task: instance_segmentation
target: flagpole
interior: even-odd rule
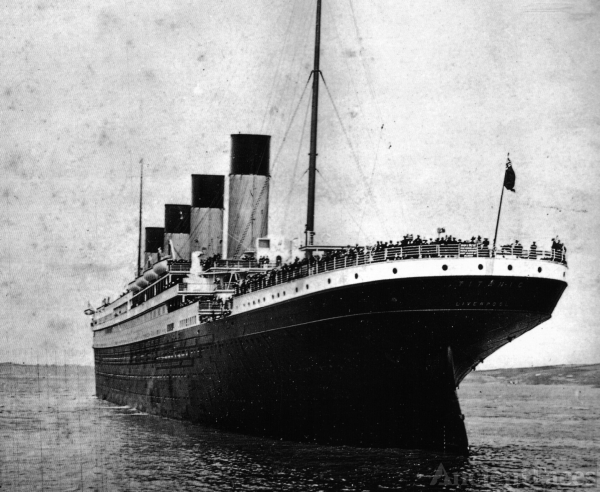
[[[143,157],[140,161],[140,184],[139,207],[139,232],[138,243],[137,274],[139,276],[141,276],[143,270],[142,263],[142,218],[143,196]]]
[[[492,251],[493,251],[495,256],[495,249],[496,245],[497,235],[499,224],[501,210],[503,197],[504,187],[505,189],[504,180],[503,178],[501,195],[499,208],[496,225]]]

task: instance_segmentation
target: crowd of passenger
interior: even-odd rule
[[[411,234],[404,236],[402,240],[394,243],[393,241],[385,242],[378,241],[373,248],[373,252],[382,251],[388,248],[393,248],[428,245],[444,246],[464,244],[467,245],[475,245],[482,248],[488,248],[490,243],[487,237],[483,239],[479,235],[476,239],[475,235],[469,240],[456,239],[454,236],[448,235],[434,239],[421,238],[421,236],[417,234],[416,238]]]
[[[217,262],[221,260],[222,256],[221,254],[216,254],[209,257],[203,258],[200,259],[200,263],[203,269],[203,270],[207,270],[217,265]]]
[[[419,257],[426,258],[457,256],[490,257],[492,252],[488,238],[477,237],[473,236],[470,240],[462,240],[449,235],[432,239],[423,238],[410,234],[403,237],[402,241],[378,241],[372,246],[349,246],[340,249],[324,251],[322,255],[315,255],[301,259],[296,257],[293,262],[279,265],[267,271],[250,274],[237,285],[236,294],[247,293],[294,279],[304,277],[313,272],[333,268],[330,262],[337,260],[348,262],[356,261],[360,256],[365,262],[415,258]],[[519,241],[515,240],[496,249],[496,255],[510,255],[525,258],[535,259],[539,256],[537,244],[533,242],[527,251]],[[566,247],[555,237],[552,241],[552,255],[543,259],[561,262],[565,262]],[[263,255],[257,262],[258,267],[265,267],[269,265],[269,258]]]

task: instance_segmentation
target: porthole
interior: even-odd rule
[[[566,277],[566,272],[563,272],[563,277]]]
[[[307,283],[306,288],[307,289],[309,289],[309,285]]]
[[[395,268],[393,268],[393,274],[397,274],[397,269]]]
[[[275,295],[272,295],[272,299],[275,299]]]
[[[287,295],[286,294],[285,290],[284,292],[283,290],[283,296]]]
[[[540,267],[538,267],[538,272],[541,273],[542,272],[542,268]]]
[[[298,288],[296,286],[295,291],[298,292]]]
[[[263,301],[266,302],[266,297],[265,298],[264,296]]]
[[[359,276],[356,272],[355,277],[355,279],[358,279]]]
[[[328,284],[331,284],[331,279],[328,279]]]
[[[508,269],[509,271],[513,269],[512,265],[508,265]]]
[[[443,265],[442,268],[444,271],[448,270],[448,266],[447,265]]]
[[[481,264],[479,264],[478,267],[479,270],[482,270],[483,269],[483,265]]]
[[[277,297],[279,298],[280,297],[280,293],[277,293]]]

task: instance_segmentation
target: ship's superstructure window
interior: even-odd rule
[[[157,308],[147,312],[144,314],[135,318],[125,321],[113,326],[118,326],[120,330],[126,330],[132,328],[150,320],[157,318],[167,313],[167,306],[162,305]],[[105,329],[108,330],[109,328]]]
[[[479,270],[482,270],[483,269],[483,265],[481,264],[479,264],[478,267]]]
[[[182,328],[190,326],[197,324],[197,316],[195,315],[190,317],[183,319],[179,321],[179,327]]]
[[[114,309],[114,313],[115,317],[125,313],[127,312],[127,303],[125,302]]]

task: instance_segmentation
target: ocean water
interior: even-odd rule
[[[90,368],[57,366],[39,367],[0,365],[0,491],[238,491],[370,491],[449,490],[491,491],[502,490],[598,490],[600,389],[589,386],[516,385],[474,377],[462,383],[459,393],[471,444],[471,455],[467,458],[436,453],[390,449],[367,449],[300,444],[222,432],[198,425],[148,415],[94,398],[93,372]]]

